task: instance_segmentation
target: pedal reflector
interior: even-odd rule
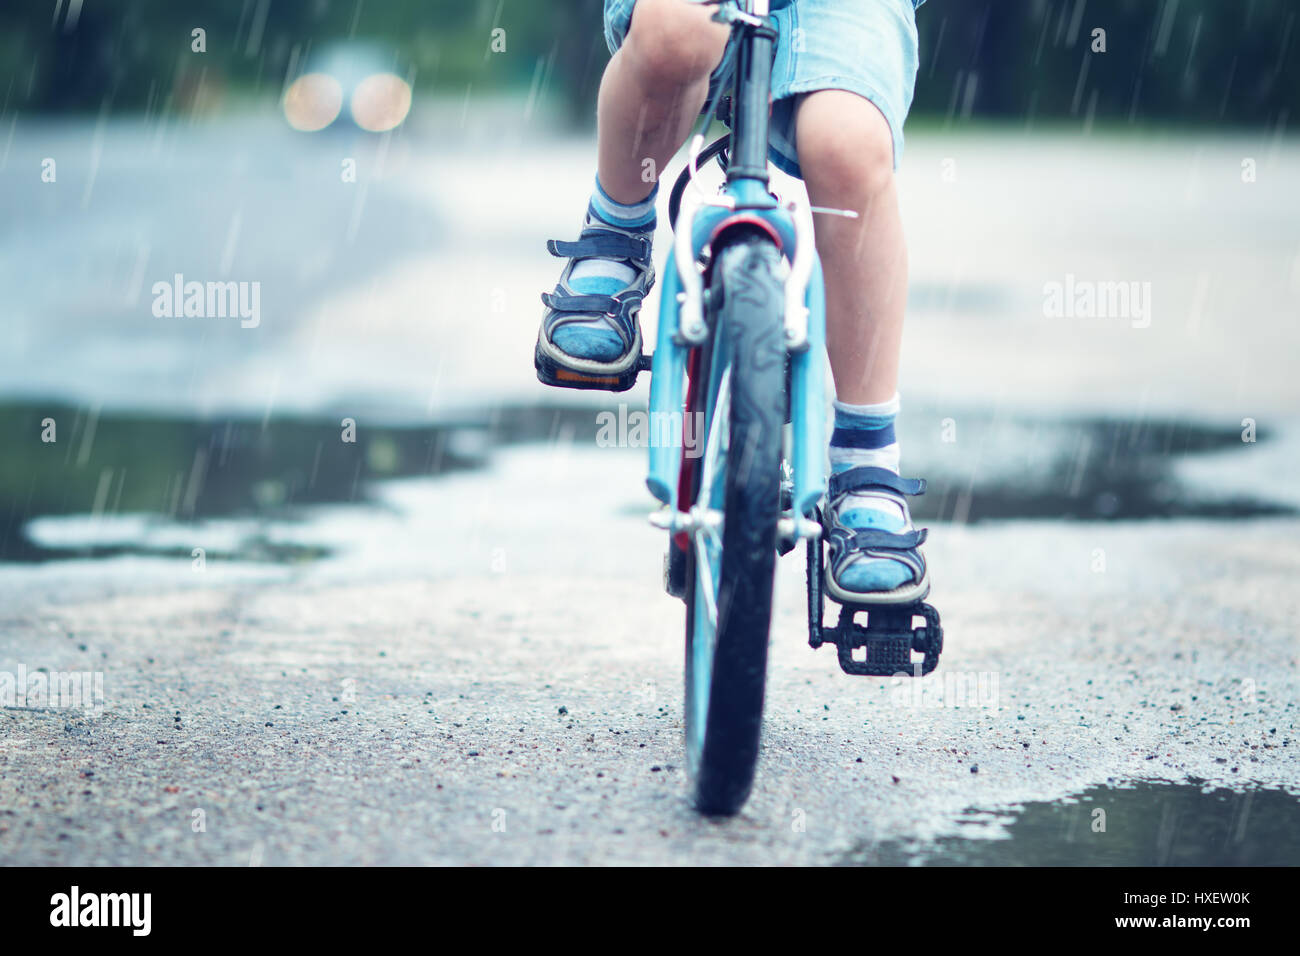
[[[556,378],[564,381],[579,382],[597,385],[617,385],[621,383],[620,376],[594,376],[576,372],[557,366],[553,373]]]

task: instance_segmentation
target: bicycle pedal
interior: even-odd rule
[[[621,372],[608,374],[595,374],[571,369],[536,351],[535,356],[535,366],[538,378],[542,383],[553,386],[583,390],[625,391],[633,387],[640,372],[651,369],[651,358],[643,353],[628,369]]]
[[[832,643],[837,647],[839,664],[845,673],[856,676],[924,676],[936,668],[943,645],[943,635],[938,611],[929,604],[917,603],[903,606],[842,605],[836,627],[820,627],[820,642],[811,642],[815,648],[822,643]],[[866,626],[857,623],[856,618],[859,613],[867,614]],[[922,617],[926,623],[914,627],[915,617]]]

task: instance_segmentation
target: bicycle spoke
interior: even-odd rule
[[[701,480],[694,510],[697,521],[691,532],[697,555],[697,567],[701,573],[706,609],[711,629],[716,633],[717,623],[716,583],[714,575],[714,563],[721,555],[720,527],[722,515],[714,505],[718,482],[725,479],[725,465],[729,448],[730,390],[730,368],[726,368],[720,380],[707,441]],[[715,523],[711,520],[716,515],[719,520]]]
[[[701,480],[697,495],[696,506],[711,509],[719,468],[720,459],[725,460],[725,453],[729,444],[729,425],[730,367],[724,370],[720,381],[709,435],[707,440]]]
[[[701,575],[707,615],[714,635],[716,637],[717,619],[717,608],[715,592],[715,587],[710,556],[706,547],[704,534],[696,534],[694,540],[697,556],[697,572]]]

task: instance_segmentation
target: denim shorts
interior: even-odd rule
[[[918,66],[918,42],[914,10],[925,0],[793,0],[785,6],[773,3],[779,34],[772,79],[773,108],[769,151],[772,161],[785,172],[800,177],[795,140],[795,105],[800,94],[829,89],[847,90],[865,97],[881,111],[892,133],[894,162],[896,169],[903,149],[903,125],[912,101]],[[611,53],[622,44],[630,27],[635,0],[604,0],[604,31]]]

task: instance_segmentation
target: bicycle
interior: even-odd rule
[[[651,442],[647,486],[663,508],[651,516],[651,524],[670,532],[664,587],[686,603],[685,730],[688,773],[694,805],[706,814],[727,815],[738,812],[752,788],[759,751],[776,558],[806,543],[809,643],[814,648],[833,643],[844,672],[864,676],[921,676],[935,670],[944,641],[938,612],[922,598],[908,605],[842,604],[837,624],[825,626],[824,555],[821,504],[827,493],[824,374],[825,318],[822,274],[813,239],[813,211],[805,201],[783,201],[771,192],[767,160],[770,81],[777,31],[768,0],[694,0],[718,7],[712,18],[731,27],[724,67],[689,148],[689,160],[669,198],[674,240],[664,271],[656,349],[651,357],[641,356],[614,390],[630,388],[640,371],[650,370],[650,421],[703,416],[702,456],[692,454],[687,442]],[[695,182],[701,164],[715,159],[726,173],[725,187],[710,197]],[[570,387],[611,387],[608,380],[584,382],[580,374],[546,378],[542,380]],[[716,114],[732,132],[704,148],[704,132]]]

